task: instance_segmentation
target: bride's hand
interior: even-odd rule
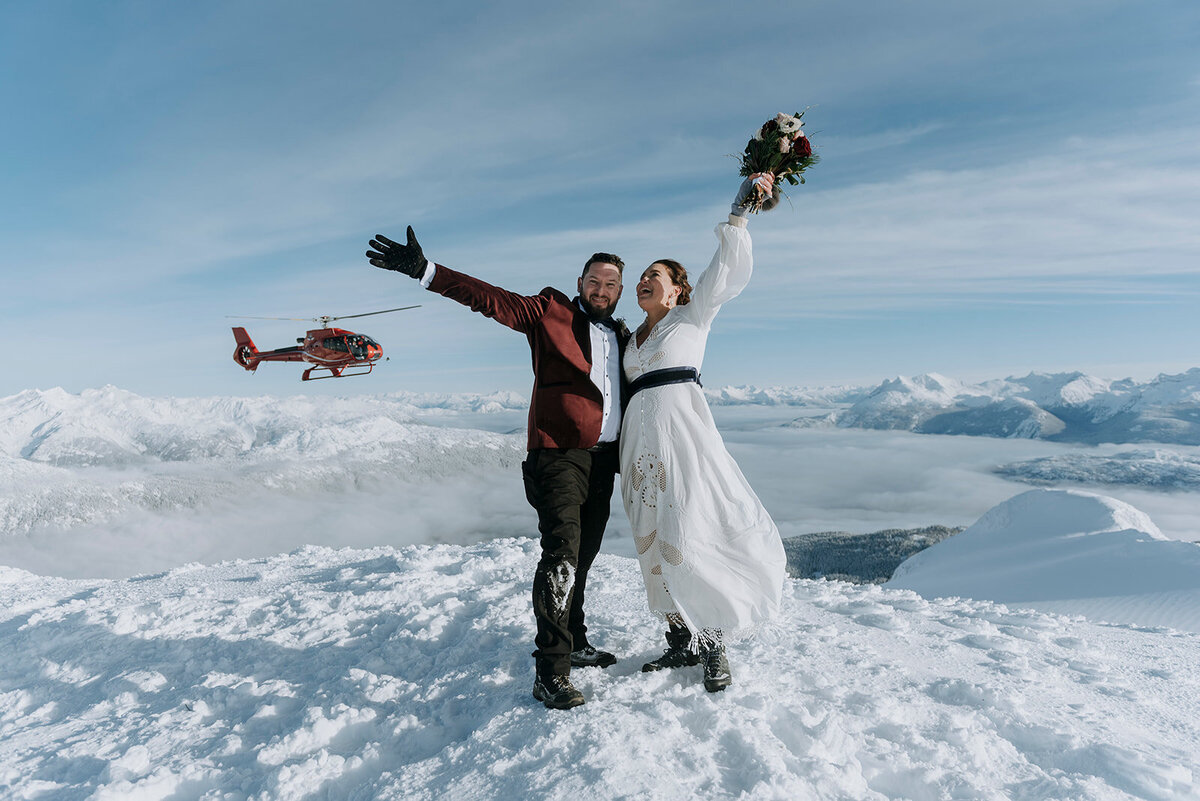
[[[768,210],[776,205],[778,201],[774,196],[774,175],[769,172],[751,174],[742,183],[731,207],[731,214],[738,217],[747,217],[752,208],[756,210]]]
[[[773,194],[775,176],[771,172],[754,173],[749,178],[764,196],[770,198]]]

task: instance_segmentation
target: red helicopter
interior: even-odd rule
[[[420,307],[418,305],[361,314],[312,318],[248,317],[242,319],[298,320],[318,322],[322,328],[308,330],[304,338],[297,338],[297,346],[267,351],[259,351],[243,327],[232,327],[236,345],[233,360],[248,371],[255,371],[262,361],[298,361],[313,364],[302,373],[303,381],[363,375],[369,374],[382,356],[382,346],[370,337],[347,330],[330,327],[332,321],[400,311]],[[314,371],[329,371],[328,375],[313,376]],[[353,367],[356,372],[343,372]]]

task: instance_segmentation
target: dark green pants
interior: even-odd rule
[[[538,673],[567,675],[570,671],[570,652],[588,646],[583,609],[587,574],[599,550],[608,517],[619,453],[616,446],[598,451],[575,449],[543,449],[531,451],[522,466],[527,498],[537,512],[540,536],[541,554],[533,582],[533,608],[537,627],[535,656]]]

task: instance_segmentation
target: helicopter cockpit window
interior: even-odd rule
[[[369,338],[362,335],[355,335],[346,339],[349,345],[350,351],[356,358],[366,358],[367,354],[366,345],[370,342]]]
[[[322,342],[322,347],[331,350],[342,352],[349,352],[345,338],[341,337],[330,337],[324,339]]]

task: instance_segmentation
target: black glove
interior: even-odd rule
[[[419,280],[425,275],[427,261],[417,241],[412,226],[407,226],[407,245],[401,245],[379,234],[368,243],[374,250],[365,252],[371,264],[380,268],[401,272]]]

